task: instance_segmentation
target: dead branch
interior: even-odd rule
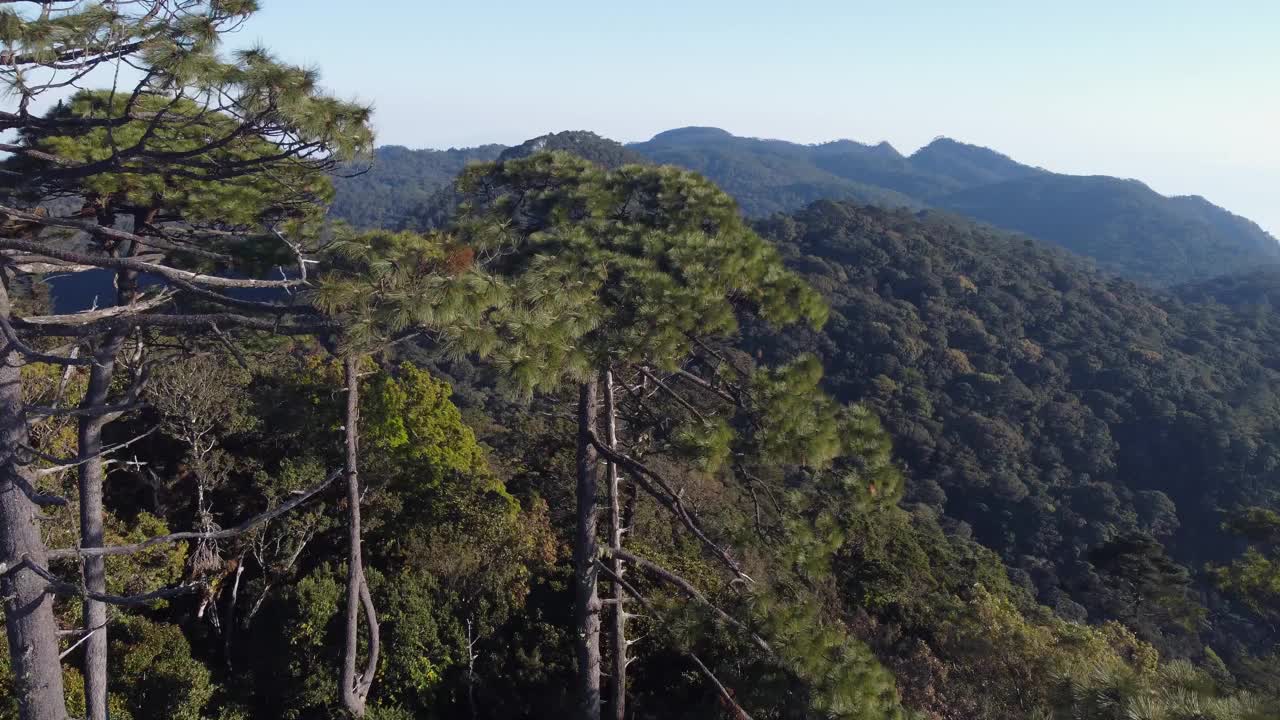
[[[99,547],[71,548],[53,550],[48,553],[49,559],[61,559],[100,556],[118,556],[135,554],[154,547],[189,540],[219,540],[239,536],[292,510],[312,498],[342,474],[342,470],[334,470],[321,482],[305,490],[281,505],[252,517],[234,527],[210,532],[180,532],[151,538],[136,544]]]
[[[619,465],[629,471],[641,487],[674,514],[680,522],[730,570],[739,578],[748,582],[755,582],[743,570],[727,551],[709,538],[701,528],[695,518],[685,506],[679,493],[658,473],[642,463],[624,454],[617,452],[599,440],[594,431],[587,431],[590,441],[606,459]],[[661,493],[654,485],[661,487]]]
[[[745,633],[749,634],[754,644],[766,652],[772,653],[772,648],[767,642],[737,619],[713,603],[691,583],[682,577],[647,559],[633,554],[620,548],[605,548],[605,554],[617,557],[643,569],[662,580],[678,588],[687,596],[713,611],[720,619]]]
[[[682,648],[683,652],[693,661],[700,671],[717,690],[723,700],[736,714],[738,720],[751,720],[751,716],[738,704],[729,690],[699,658],[692,650]],[[651,603],[628,582],[621,578],[614,577],[630,595],[640,601],[645,608],[656,615],[656,610]],[[597,559],[597,564],[606,574],[613,575],[609,567]]]

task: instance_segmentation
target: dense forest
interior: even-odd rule
[[[448,185],[469,162],[494,160],[506,147],[499,145],[486,145],[474,148],[433,151],[412,150],[398,146],[383,146],[375,149],[371,156],[353,162],[339,173],[338,189],[330,210],[333,215],[357,227],[366,228],[384,227],[395,228],[405,224],[406,214],[429,202],[441,188]]]
[[[326,718],[699,718],[993,720],[1275,720],[1280,718],[1280,367],[1271,359],[1280,334],[1270,308],[1280,274],[1267,270],[1149,290],[1053,245],[924,206],[909,197],[1056,177],[984,150],[941,141],[915,155],[908,173],[893,148],[844,142],[778,154],[880,169],[865,197],[818,179],[766,218],[716,179],[585,132],[558,133],[514,147],[438,152],[374,149],[370,108],[321,91],[315,70],[280,62],[263,48],[224,54],[219,41],[255,11],[255,2],[147,3],[0,8],[0,38],[11,50],[0,71],[16,103],[0,119],[14,137],[0,168],[0,590],[6,630],[0,651],[0,718],[19,720]],[[75,79],[124,57],[142,72],[28,112],[62,86],[27,82],[34,72]],[[1197,201],[1173,199],[1201,222],[1240,229]],[[694,145],[721,132],[702,128],[667,137]]]
[[[1142,534],[1196,578],[1206,563],[1225,561],[1238,551],[1238,539],[1221,528],[1226,510],[1246,505],[1275,505],[1280,496],[1274,478],[1280,459],[1273,441],[1280,427],[1276,369],[1268,354],[1280,339],[1257,298],[1245,297],[1235,282],[1221,281],[1161,295],[1096,273],[1068,254],[948,216],[821,202],[801,212],[760,222],[760,231],[782,247],[789,263],[829,300],[834,314],[822,333],[784,337],[764,334],[753,341],[762,353],[810,351],[825,359],[827,388],[839,399],[865,401],[877,410],[894,440],[896,454],[909,470],[908,497],[964,524],[983,545],[997,550],[1026,586],[1065,617],[1109,617],[1120,607],[1103,591],[1112,584],[1089,557],[1115,538]],[[1198,652],[1207,636],[1224,642],[1239,629],[1229,624],[1222,637],[1204,617],[1190,630],[1176,623],[1162,629],[1158,612],[1140,612],[1128,621],[1165,652]],[[1202,577],[1183,599],[1194,606],[1218,604]],[[1268,272],[1247,284],[1273,287],[1278,278]],[[1249,628],[1237,643],[1258,639],[1257,628]]]

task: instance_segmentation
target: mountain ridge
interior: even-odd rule
[[[568,131],[543,135],[511,148],[495,145],[444,151],[415,151],[396,146],[378,148],[378,161],[391,160],[392,167],[378,167],[361,178],[339,182],[335,216],[366,227],[374,218],[391,227],[413,226],[416,207],[393,207],[410,201],[421,207],[469,162],[515,157],[549,148],[573,152],[609,168],[635,161],[677,165],[704,174],[735,198],[746,215],[757,218],[802,208],[818,200],[849,200],[878,206],[945,210],[1006,230],[1020,232],[1093,259],[1099,268],[1149,285],[1172,286],[1280,264],[1280,241],[1249,219],[1226,210],[1199,195],[1164,196],[1139,180],[1100,175],[1070,175],[1024,164],[993,149],[941,136],[906,156],[886,141],[870,144],[847,138],[807,145],[778,139],[741,137],[714,126],[689,126],[662,131],[646,141],[622,144],[588,131]],[[373,210],[345,200],[353,192],[366,198]],[[409,159],[422,152],[419,171]]]

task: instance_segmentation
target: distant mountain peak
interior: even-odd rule
[[[914,160],[917,156],[938,153],[957,153],[995,158],[1011,163],[1018,164],[1008,156],[987,147],[965,142],[946,136],[939,135],[911,155]]]
[[[819,151],[828,152],[854,151],[874,156],[902,158],[901,154],[893,145],[886,141],[881,141],[875,144],[870,144],[846,138],[817,144],[812,146]]]
[[[734,135],[723,129],[709,126],[688,126],[669,130],[654,135],[650,142],[694,142],[724,139],[734,139]]]
[[[607,168],[614,168],[629,164],[648,164],[647,159],[619,143],[589,131],[579,130],[547,134],[530,139],[519,145],[505,150],[499,155],[498,160],[503,161],[525,157],[542,151],[561,151],[573,154]]]

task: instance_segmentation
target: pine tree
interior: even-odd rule
[[[79,408],[81,446],[70,464],[80,472],[81,545],[76,554],[85,564],[85,679],[90,719],[106,716],[107,634],[102,557],[102,426],[134,406],[147,370],[143,331],[222,333],[237,327],[306,332],[318,327],[292,306],[236,298],[234,288],[287,288],[305,282],[308,260],[303,256],[316,203],[330,196],[325,171],[371,145],[367,108],[333,99],[317,90],[315,71],[281,64],[260,48],[241,52],[229,61],[218,54],[219,37],[241,24],[257,7],[251,0],[153,1],[137,3],[45,3],[37,10],[0,8],[0,74],[15,108],[0,113],[0,129],[16,131],[20,142],[2,147],[11,154],[2,182],[6,274],[105,269],[115,273],[117,296],[109,307],[74,314],[24,318],[2,313],[11,368],[31,361],[91,367],[90,386]],[[22,611],[6,614],[14,670],[25,685],[19,696],[23,718],[64,718],[53,617],[39,576],[48,564],[37,533],[20,526],[36,505],[57,501],[34,494],[18,452],[25,444],[23,411],[17,405],[2,455],[6,496],[12,496],[17,515],[0,524],[0,541],[9,565],[5,592]],[[107,75],[113,65],[126,62],[142,74],[133,85],[115,84],[101,92],[81,92],[42,115],[32,114],[31,105],[62,88]],[[128,344],[137,358],[126,396],[109,398],[120,353]],[[90,347],[86,356],[41,352],[41,337],[69,337]],[[297,264],[297,273],[282,280],[245,280],[271,262]],[[70,231],[90,238],[84,251],[56,236]],[[144,293],[139,276],[157,279],[161,289]]]
[[[505,302],[485,315],[494,332],[490,342],[470,346],[489,354],[513,384],[524,391],[549,390],[566,383],[577,387],[577,523],[574,548],[579,717],[594,719],[601,716],[601,602],[596,585],[600,571],[613,581],[613,716],[624,717],[627,602],[644,600],[628,590],[623,564],[637,565],[700,604],[707,600],[688,580],[623,548],[628,502],[619,475],[663,507],[738,584],[755,582],[726,539],[714,537],[685,498],[681,484],[649,459],[676,462],[696,472],[721,473],[745,487],[757,481],[757,468],[796,464],[821,469],[845,450],[836,406],[817,389],[821,366],[811,359],[773,370],[735,362],[725,356],[742,314],[753,313],[774,324],[823,323],[826,311],[816,294],[784,268],[775,250],[745,227],[732,200],[701,176],[667,167],[624,166],[609,172],[562,152],[472,167],[458,183],[466,198],[457,229],[459,239],[492,259],[485,267],[504,286]],[[600,461],[604,461],[610,524],[607,547],[598,547]],[[732,708],[745,715],[729,691],[696,654],[690,657]],[[767,641],[747,629],[759,649],[772,652]],[[711,610],[725,622],[746,628],[718,609]]]
[[[342,706],[356,717],[363,717],[378,668],[380,648],[380,629],[363,562],[360,506],[363,498],[358,479],[359,457],[359,390],[364,359],[413,334],[468,336],[464,328],[477,323],[480,316],[495,300],[485,289],[493,285],[474,269],[469,248],[457,246],[449,236],[439,233],[424,235],[375,231],[359,234],[338,227],[336,239],[326,249],[332,261],[309,295],[315,306],[338,324],[333,351],[342,358],[346,413],[344,425],[348,515],[348,564],[345,629],[340,695]],[[368,652],[364,669],[357,671],[361,616],[365,622]]]

